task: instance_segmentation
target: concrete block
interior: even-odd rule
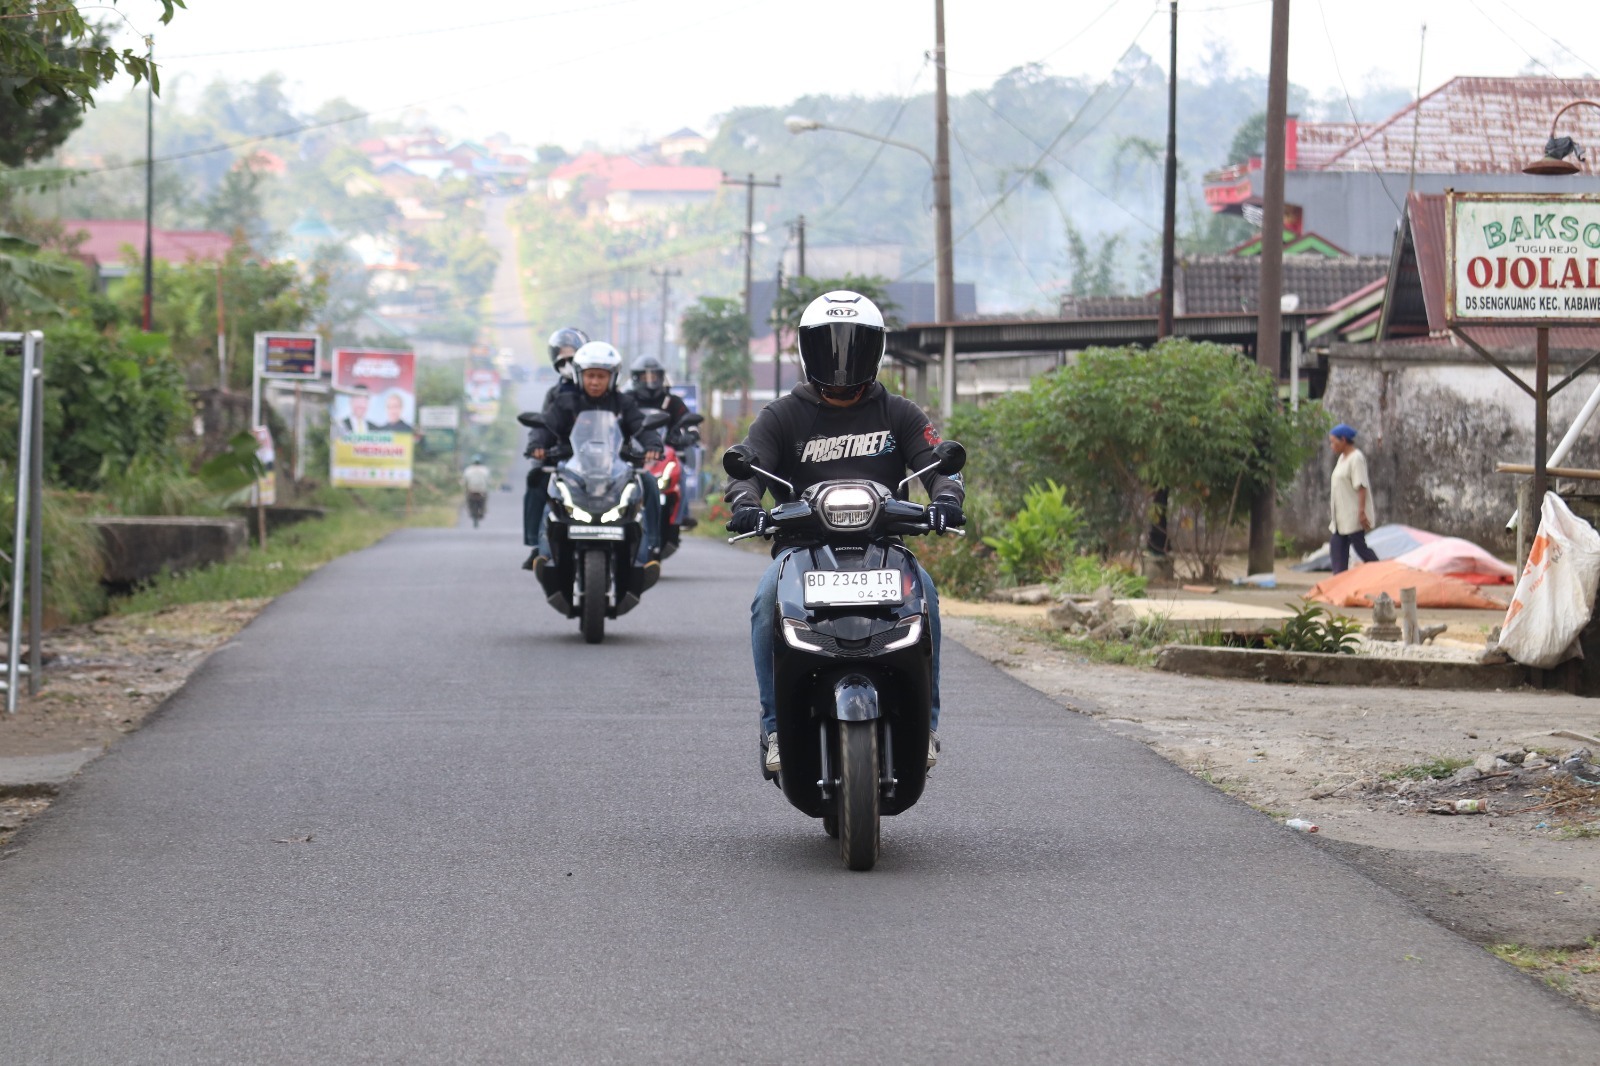
[[[1513,689],[1527,683],[1527,670],[1519,664],[1483,665],[1467,662],[1279,651],[1244,648],[1168,645],[1159,651],[1155,667],[1165,671],[1198,676],[1328,685],[1477,690]]]
[[[179,571],[197,568],[226,560],[246,546],[248,535],[245,520],[237,517],[97,516],[85,520],[100,535],[103,563],[102,579],[110,584],[131,585],[154,577],[166,570]]]

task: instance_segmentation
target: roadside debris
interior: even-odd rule
[[[1298,831],[1309,833],[1315,833],[1319,831],[1319,826],[1309,820],[1300,818],[1290,818],[1284,823],[1287,828]]]

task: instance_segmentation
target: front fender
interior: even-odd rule
[[[841,721],[868,721],[881,717],[878,693],[871,681],[859,675],[850,675],[837,682],[834,687],[835,717]]]

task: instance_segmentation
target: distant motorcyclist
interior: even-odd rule
[[[543,411],[544,426],[531,429],[527,456],[542,464],[551,450],[566,443],[579,414],[593,409],[616,413],[624,437],[635,438],[644,449],[646,463],[659,459],[663,445],[661,435],[655,430],[643,430],[644,413],[633,396],[615,388],[622,360],[614,346],[598,340],[582,345],[572,360],[581,390],[574,392],[554,390]],[[644,493],[643,535],[637,565],[645,567],[645,588],[652,586],[659,574],[659,542],[660,498],[654,477],[642,477]],[[541,513],[537,547],[531,568],[542,577],[551,556]]]
[[[473,520],[475,527],[485,514],[488,495],[492,479],[492,475],[481,454],[473,454],[470,465],[466,467],[461,476],[461,482],[465,491],[468,511]]]
[[[803,313],[798,330],[799,355],[808,380],[764,408],[752,424],[745,443],[758,453],[757,465],[793,483],[796,494],[821,481],[856,478],[894,487],[908,470],[920,470],[935,463],[934,448],[941,441],[925,414],[909,399],[890,393],[876,379],[886,347],[887,334],[880,311],[868,298],[850,291],[833,291],[814,300]],[[752,647],[759,694],[765,768],[774,774],[782,768],[777,743],[772,619],[776,602],[782,549],[774,546],[775,559],[760,582],[752,607]],[[766,490],[781,502],[789,498],[787,490],[759,477],[731,482],[724,498],[733,510],[727,528],[734,533],[757,533],[769,528],[770,516],[761,503]],[[964,488],[959,477],[928,472],[921,479],[930,496],[929,523],[936,532],[963,525]],[[931,577],[922,569],[932,637],[932,696],[928,766],[933,767],[938,756],[940,634],[937,598]]]
[[[572,363],[576,353],[589,339],[586,333],[574,327],[564,327],[553,332],[547,341],[550,361],[558,376],[557,382],[547,392],[542,403],[547,405],[554,396],[566,392],[576,393],[580,391],[575,379]],[[535,465],[528,474],[524,498],[524,544],[532,550],[522,565],[523,569],[533,569],[538,552],[537,548],[539,529],[548,500],[548,477]]]

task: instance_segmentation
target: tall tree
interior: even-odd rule
[[[749,346],[750,324],[737,299],[701,296],[698,303],[685,311],[680,324],[682,342],[693,353],[699,353],[699,380],[704,389],[729,391],[749,385],[751,380]]]
[[[159,92],[158,71],[140,50],[113,48],[85,18],[81,11],[98,5],[78,4],[64,0],[36,3],[32,0],[0,0],[0,69],[6,72],[6,85],[15,104],[25,107],[42,95],[75,102],[81,108],[93,105],[95,89],[120,74],[128,74],[137,81],[146,80]],[[186,0],[159,0],[163,10],[160,21],[167,25]],[[72,43],[70,54],[53,51],[45,42],[55,41]]]

